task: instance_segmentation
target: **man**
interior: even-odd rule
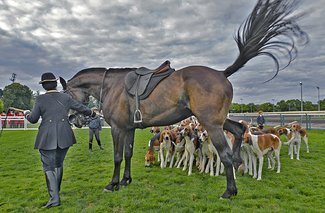
[[[257,122],[259,129],[263,130],[262,129],[264,128],[265,124],[265,119],[263,115],[263,111],[259,111],[259,116],[257,118]]]
[[[24,121],[23,117],[20,118],[22,119],[19,119],[19,128],[24,128]],[[20,111],[18,115],[18,116],[24,116],[23,112]]]
[[[87,120],[86,124],[88,124],[89,130],[89,152],[92,152],[92,146],[93,136],[95,133],[95,137],[99,147],[103,150],[104,149],[101,145],[99,134],[101,133],[102,126],[99,117],[91,117]],[[92,109],[97,115],[98,113],[98,109],[95,107],[93,107]]]
[[[41,208],[49,208],[61,205],[60,204],[60,199],[59,194],[63,171],[63,162],[70,146],[76,143],[76,139],[68,121],[68,110],[73,109],[83,114],[93,116],[93,117],[97,114],[85,106],[78,103],[68,95],[57,91],[57,80],[52,72],[42,74],[40,83],[46,91],[46,93],[36,97],[32,111],[26,110],[24,113],[27,120],[32,123],[37,123],[40,117],[42,117],[42,121],[40,125],[35,144],[34,149],[39,149],[43,166],[49,195],[49,200],[46,205]]]

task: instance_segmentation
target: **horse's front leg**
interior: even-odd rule
[[[246,130],[246,125],[233,121],[227,118],[224,124],[223,129],[228,131],[232,133],[234,135],[235,139],[234,144],[232,149],[233,153],[232,159],[233,165],[236,171],[237,171],[240,165],[242,165],[243,160],[242,159],[240,155],[240,152],[243,139],[243,136]]]
[[[123,151],[124,141],[120,136],[122,131],[116,128],[112,127],[111,129],[111,133],[113,138],[114,152],[114,172],[112,180],[109,184],[105,187],[104,192],[112,192],[119,189],[120,184],[119,183],[120,175],[120,171],[121,163],[123,159]]]
[[[135,130],[129,130],[124,136],[125,151],[124,156],[125,154],[125,168],[123,177],[120,183],[121,186],[123,187],[128,185],[131,184],[132,180],[131,175],[131,159],[133,155],[133,151],[134,139]]]

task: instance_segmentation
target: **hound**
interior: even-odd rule
[[[295,150],[296,155],[297,155],[296,159],[299,160],[299,154],[301,146],[301,139],[302,137],[306,145],[307,151],[307,153],[309,153],[308,140],[308,135],[305,129],[301,128],[302,127],[298,124],[292,124],[290,128],[291,133],[292,131],[292,136],[288,142],[282,143],[285,145],[289,145],[289,154],[291,155],[291,159],[293,159],[293,148],[295,144],[297,147]]]
[[[209,171],[209,169],[210,163],[213,167],[213,161],[212,164],[210,160],[209,159],[207,166],[206,163],[207,159],[210,158],[211,158],[211,153],[209,149],[209,141],[206,136],[206,131],[204,135],[204,133],[200,133],[199,136],[199,140],[201,144],[201,157],[199,167],[200,173],[202,173],[205,169],[205,173],[208,173]],[[205,167],[206,164],[206,169]]]
[[[145,160],[145,167],[149,167],[151,162],[152,163],[155,164],[155,159],[154,152],[160,150],[160,145],[159,141],[160,135],[162,133],[159,133],[155,135],[149,140],[147,155],[146,153]],[[160,158],[158,153],[158,161],[160,161]]]
[[[169,161],[171,160],[172,152],[172,142],[171,142],[174,138],[175,137],[172,133],[172,132],[168,130],[164,130],[160,135],[160,140],[159,138],[160,145],[159,156],[160,154],[161,166],[160,164],[161,168],[162,168],[166,167],[167,163],[167,161]],[[164,159],[164,151],[166,151],[166,156]]]
[[[291,124],[294,125],[291,123],[277,129],[277,130],[281,136],[283,133],[286,137],[288,142],[293,136],[293,131],[289,130],[292,128],[285,128]],[[308,135],[305,129],[301,128],[302,127],[298,124],[296,124],[300,130],[298,131],[301,137],[304,141],[306,146],[307,152],[308,153],[309,153],[308,140]],[[294,145],[295,154],[297,154],[297,152],[296,145]],[[290,149],[289,147],[288,155],[291,155]],[[287,141],[284,145],[288,145]]]
[[[256,155],[253,159],[254,169],[254,173],[253,178],[257,178],[258,179],[256,180],[261,180],[263,163],[264,158],[262,156],[266,154],[268,158],[272,161],[272,165],[271,169],[274,170],[275,165],[275,161],[272,156],[272,151],[274,151],[278,166],[277,169],[277,173],[280,173],[280,154],[281,144],[282,144],[278,136],[271,134],[257,135],[253,135],[253,134],[249,132],[244,134],[244,141],[245,143],[250,145],[254,154]],[[256,170],[256,157],[260,158],[259,159],[259,164],[258,177],[257,177]]]
[[[185,146],[185,141],[184,137],[183,137],[179,135],[177,136],[176,137],[174,141],[172,141],[172,142],[174,146],[172,157],[172,159],[170,163],[170,169],[173,165],[173,161],[176,153],[177,153],[176,159],[175,166],[177,166],[180,160],[182,155],[184,154]]]
[[[183,170],[183,171],[187,169],[187,163],[189,159],[189,168],[188,175],[190,175],[192,174],[192,170],[194,158],[194,153],[198,150],[199,146],[198,138],[197,137],[193,132],[192,128],[189,126],[185,126],[183,130],[180,133],[180,135],[184,137],[186,142],[185,145],[185,152],[177,167],[178,168],[179,168],[183,160],[185,159]]]
[[[274,128],[273,127],[269,127],[262,129],[262,130],[257,127],[249,127],[249,128],[253,134],[273,134],[279,137],[280,137],[280,135],[278,131]]]
[[[154,133],[155,135],[161,132],[159,127],[155,126],[157,127],[153,126],[155,127],[151,127],[150,129],[150,133]]]
[[[244,167],[243,172],[244,173],[249,173],[249,175],[253,176],[253,168],[252,164],[253,158],[252,160],[253,155],[251,147],[247,144],[243,142],[242,144],[240,153],[243,159],[243,163],[242,167]],[[246,121],[242,120],[240,120],[239,123],[241,123],[245,124],[247,128],[246,129],[245,134],[248,134],[251,126],[248,125]]]

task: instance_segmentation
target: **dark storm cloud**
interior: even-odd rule
[[[179,0],[173,1],[130,1],[126,0],[114,1],[89,0],[39,1],[23,1],[5,0],[0,3],[0,35],[1,43],[0,76],[0,89],[11,83],[9,79],[12,73],[17,73],[17,82],[28,86],[33,90],[43,90],[38,83],[41,73],[50,71],[69,80],[79,70],[90,67],[135,67],[146,66],[153,69],[166,60],[170,60],[172,67],[178,69],[191,65],[202,65],[211,67],[218,70],[223,70],[233,63],[238,53],[237,47],[233,37],[240,25],[252,10],[256,0],[201,1],[197,0],[183,1]],[[299,81],[303,82],[304,94],[304,100],[317,101],[316,85],[322,87],[322,79],[324,79],[324,21],[322,17],[325,9],[325,2],[317,0],[302,4],[299,10],[307,10],[311,7],[315,9],[301,20],[301,27],[309,34],[310,40],[309,44],[299,48],[298,58],[286,69],[280,72],[274,80],[261,84],[275,75],[273,60],[263,57],[259,57],[251,61],[241,70],[229,78],[234,88],[234,102],[239,103],[241,97],[244,103],[260,103],[300,98],[300,90]]]

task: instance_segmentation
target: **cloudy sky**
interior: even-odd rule
[[[234,39],[234,35],[240,25],[253,9],[257,0],[217,0],[213,1],[201,0],[92,0],[35,0],[31,1],[21,0],[0,0],[0,89],[11,83],[12,73],[17,73],[16,82],[29,86],[34,91],[43,90],[39,83],[41,74],[48,71],[69,80],[73,75],[84,68],[95,67],[117,68],[122,67],[141,67],[156,68],[166,60],[170,60],[173,68],[178,69],[191,65],[202,65],[211,67],[218,70],[223,70],[233,63],[239,53]],[[298,10],[308,10],[312,8],[311,12],[299,22],[302,29],[307,32],[311,40],[306,46],[299,46],[299,55],[286,70],[281,71],[275,79],[267,83],[261,84],[274,76],[274,63],[270,58],[258,57],[248,62],[245,67],[228,78],[234,86],[234,95],[233,102],[247,104],[252,102],[258,104],[268,102],[292,99],[300,99],[300,88],[299,81],[303,83],[303,99],[317,104],[318,92],[316,86],[320,86],[320,98],[325,100],[325,26],[324,16],[325,12],[325,0],[309,0],[304,2]]]

